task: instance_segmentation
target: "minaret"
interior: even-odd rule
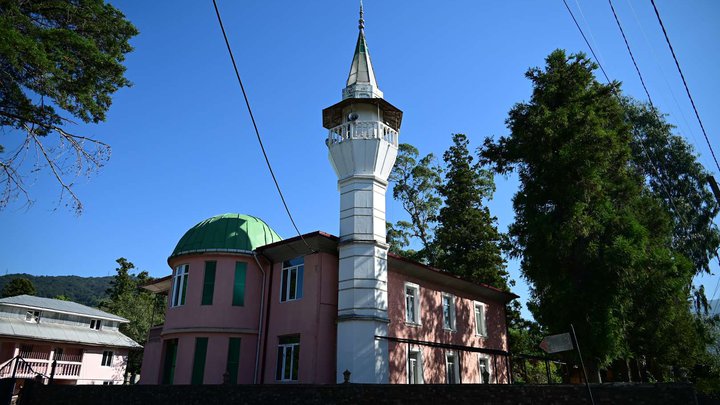
[[[363,11],[361,2],[358,38],[346,86],[342,92],[342,101],[323,110],[323,126],[330,131],[326,141],[329,151],[329,159],[337,176],[340,195],[340,220],[337,355],[337,381],[342,383],[344,370],[350,370],[352,383],[388,383],[389,371],[387,341],[376,337],[387,336],[388,325],[387,302],[387,264],[386,221],[385,214],[387,181],[397,155],[398,135],[403,113],[383,99],[383,94],[378,88],[365,37]]]

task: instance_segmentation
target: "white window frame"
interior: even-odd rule
[[[456,319],[455,296],[451,294],[447,293],[442,293],[441,307],[443,320],[443,327],[445,330],[452,331],[456,331]],[[445,309],[445,302],[446,298],[448,301],[448,312],[449,320],[446,316]]]
[[[423,370],[423,366],[422,351],[417,348],[411,348],[407,355],[407,384],[424,384]],[[411,371],[414,367],[413,374],[415,377],[415,381],[411,381]],[[414,355],[415,359],[415,364],[413,368],[411,359]]]
[[[102,320],[98,319],[92,319],[90,323],[90,328],[96,330],[101,330],[102,328]]]
[[[299,349],[300,343],[299,341],[295,343],[278,344],[278,348],[282,349],[282,363],[280,371],[279,369],[280,379],[278,379],[276,374],[276,381],[287,382],[298,381],[299,377],[299,365],[298,368],[298,375],[293,376],[294,365],[295,357],[295,351]],[[285,370],[289,367],[290,373],[290,378],[285,378]],[[285,364],[288,357],[286,354],[289,349],[290,353],[290,364]],[[298,363],[299,361],[299,355],[298,357]]]
[[[105,350],[107,351],[103,351],[103,354],[101,362],[101,366],[111,367],[113,363],[113,359],[114,355],[113,351]]]
[[[490,360],[488,356],[482,354],[478,354],[478,383],[483,384],[485,383],[490,384],[492,383],[493,372]],[[488,382],[483,381],[482,369],[483,363],[488,372]]]
[[[40,321],[41,311],[35,310],[29,310],[26,312],[25,321],[27,322],[36,323],[40,323]]]
[[[420,310],[420,286],[414,283],[406,282],[404,285],[405,309],[405,323],[412,325],[421,325]],[[413,306],[412,311],[408,308],[409,296],[407,292],[409,289],[414,291],[413,300]],[[411,314],[414,319],[410,319]]]
[[[301,256],[302,263],[293,265],[287,265],[283,262],[283,267],[281,272],[280,287],[280,302],[285,302],[298,300],[303,297],[304,269],[304,258]],[[294,291],[291,291],[292,282],[291,281],[294,274],[295,280],[295,287]],[[285,294],[285,298],[283,300],[283,293]]]
[[[446,376],[446,384],[459,384],[460,382],[459,365],[459,361],[458,357],[457,352],[451,351],[447,351],[445,354]],[[450,381],[450,375],[451,370],[453,372],[455,381],[453,382]],[[453,359],[452,366],[449,360],[451,357]]]
[[[483,303],[475,300],[474,305],[475,329],[476,336],[486,337],[488,336],[487,327],[487,316],[486,305]],[[478,318],[481,320],[478,322]]]
[[[176,267],[173,274],[173,285],[171,299],[170,303],[170,307],[177,307],[181,306],[185,304],[185,300],[183,300],[187,298],[187,292],[183,290],[186,289],[187,283],[186,279],[189,277],[189,264],[181,264]]]

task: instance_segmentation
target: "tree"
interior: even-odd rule
[[[119,266],[116,270],[116,274],[107,293],[109,298],[100,305],[101,309],[128,319],[129,323],[121,324],[120,331],[143,346],[146,341],[150,327],[162,322],[165,300],[159,299],[157,295],[141,289],[138,287],[152,280],[146,271],[141,271],[134,275],[130,271],[136,268],[133,263],[122,257],[116,260]],[[129,355],[126,373],[131,374],[139,373],[142,362],[142,351],[132,351]]]
[[[535,86],[530,102],[515,104],[506,122],[512,134],[495,142],[487,138],[482,153],[485,162],[493,164],[499,173],[517,170],[521,185],[513,200],[516,218],[510,229],[513,245],[513,256],[522,258],[521,267],[524,275],[532,285],[530,308],[536,319],[552,333],[567,331],[570,323],[574,324],[586,355],[604,366],[626,354],[627,313],[630,309],[630,276],[643,256],[647,232],[633,210],[644,203],[651,204],[642,194],[641,180],[628,169],[631,136],[621,105],[614,96],[618,83],[603,85],[596,81],[592,72],[597,67],[582,54],[567,56],[558,49],[547,57],[545,70],[534,68],[525,73]]]
[[[445,173],[445,182],[437,188],[445,203],[440,210],[438,219],[439,225],[436,235],[437,266],[441,268],[480,283],[486,283],[499,288],[507,290],[507,273],[500,249],[501,237],[495,224],[496,219],[490,215],[489,209],[483,205],[483,200],[491,198],[495,188],[492,172],[481,168],[469,153],[467,136],[454,133],[452,146],[444,153],[443,158],[447,166]]]
[[[26,278],[22,277],[18,277],[12,279],[2,290],[0,294],[0,298],[4,298],[9,297],[26,294],[29,295],[36,295],[36,290],[34,286],[31,281]]]
[[[126,54],[133,49],[127,41],[139,32],[122,13],[102,0],[38,0],[30,1],[8,0],[0,2],[0,110],[0,127],[11,133],[23,134],[23,138],[6,151],[0,144],[0,179],[3,191],[0,195],[0,209],[21,195],[30,203],[29,194],[25,187],[26,171],[34,172],[40,167],[46,166],[60,185],[62,200],[67,193],[76,212],[82,212],[82,203],[73,191],[70,175],[88,174],[99,169],[109,157],[110,149],[106,143],[93,138],[72,133],[68,128],[75,118],[89,124],[104,121],[112,100],[111,95],[122,87],[130,86],[130,82],[124,77],[125,68],[122,63]],[[38,156],[33,164],[25,161],[28,156]]]
[[[391,250],[395,253],[400,253],[415,260],[431,264],[435,262],[435,254],[433,246],[434,235],[437,224],[437,217],[442,201],[438,194],[438,189],[442,181],[441,176],[442,170],[435,162],[434,154],[429,154],[418,160],[419,152],[415,147],[409,144],[400,144],[397,158],[389,179],[393,184],[393,197],[401,202],[405,210],[410,216],[411,222],[399,221],[394,225],[388,224],[388,235],[391,246]],[[409,245],[410,238],[418,238],[422,246],[420,251],[402,249]]]
[[[667,209],[669,202],[660,192],[663,174],[651,173],[649,160],[642,160],[638,130],[656,138],[655,151],[671,149],[678,156],[688,157],[687,150],[670,146],[657,136],[658,125],[639,120],[620,98],[619,83],[599,84],[592,73],[597,66],[582,54],[568,56],[558,49],[547,57],[545,69],[533,68],[526,75],[534,85],[531,101],[514,105],[507,120],[511,134],[496,141],[487,138],[481,153],[484,163],[490,164],[502,174],[516,169],[521,185],[513,200],[517,220],[510,228],[513,256],[522,258],[521,269],[532,286],[530,308],[538,321],[552,333],[565,332],[571,323],[575,325],[585,356],[594,360],[592,366],[607,367],[619,360],[627,365],[630,358],[645,359],[657,378],[674,378],[660,373],[670,367],[687,367],[698,361],[707,337],[703,326],[690,312],[690,287],[696,264],[704,261],[698,251],[714,243],[712,238],[688,248],[681,233],[674,231],[679,220],[678,212]],[[680,177],[695,164],[693,159],[685,161],[693,164],[663,162],[662,169]],[[701,217],[709,212],[704,207],[695,219],[711,237],[714,231]],[[695,202],[708,203],[702,193]],[[696,181],[684,179],[670,185],[674,188],[684,181]]]

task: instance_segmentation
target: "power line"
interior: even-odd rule
[[[690,228],[687,221],[678,209],[674,202],[673,198],[666,187],[658,169],[644,144],[643,139],[637,139],[653,170],[660,180],[660,184],[675,212],[678,213],[678,217],[681,221],[688,229]],[[632,53],[628,42],[616,13],[612,4],[612,0],[609,0],[611,8],[615,17],[616,22],[621,32],[627,48],[629,52],[646,93],[653,112],[654,112],[659,119],[660,117],[656,108],[655,109],[637,64]],[[566,7],[582,36],[594,57],[609,84],[610,80],[604,70],[600,61],[597,57],[592,47],[586,37],[582,29],[578,23],[571,9],[565,0],[563,0]],[[716,249],[715,256],[720,265],[720,257]],[[622,101],[618,93],[613,90],[613,94],[617,97],[619,101]],[[717,291],[717,285],[713,295],[713,299]],[[720,286],[720,279],[718,283]]]
[[[719,164],[704,127],[695,104],[684,76],[666,30],[654,0],[651,0],[653,7],[659,23],[662,29],[663,33],[672,55],[688,96],[697,119],[716,166],[716,167],[720,173],[720,164]]]
[[[243,83],[240,76],[228,38],[226,34],[220,13],[217,5],[216,0],[212,0],[217,17],[224,39],[235,73],[243,95],[247,109],[253,125],[255,133],[267,166],[273,180],[286,212],[294,228],[299,236],[311,252],[316,253],[316,251],[310,246],[301,233],[294,220],[285,199],[273,170],[268,157],[257,126]]]
[[[617,14],[613,5],[612,0],[608,0],[614,17],[617,24],[619,28],[627,49],[637,73],[639,77],[643,88],[648,98],[651,107],[654,109],[654,105],[646,85],[644,80],[631,49],[628,41]]]

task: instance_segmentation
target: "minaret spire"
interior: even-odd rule
[[[360,0],[360,7],[359,16],[360,14],[359,23],[359,30],[362,32],[364,32],[364,16],[363,5],[362,0]]]
[[[343,90],[343,99],[352,98],[383,98],[383,94],[378,87],[370,57],[364,31],[365,26],[364,11],[363,5],[361,0],[358,25],[359,32],[356,46],[346,86]]]

